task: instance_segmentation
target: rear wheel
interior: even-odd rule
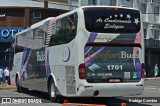
[[[49,90],[48,88],[49,92],[49,96],[51,101],[53,102],[57,102],[57,94],[56,93],[57,89],[53,80],[52,78],[49,84]]]

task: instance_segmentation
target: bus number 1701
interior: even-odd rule
[[[107,65],[107,70],[123,70],[123,66],[121,65]]]

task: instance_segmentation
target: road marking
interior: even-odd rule
[[[156,87],[158,86],[145,86],[151,88]]]
[[[158,89],[157,86],[147,86],[143,89]]]
[[[144,88],[147,89],[158,89],[156,88]]]

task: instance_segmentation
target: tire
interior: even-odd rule
[[[30,91],[26,88],[24,88],[19,85],[19,80],[20,79],[16,78],[16,82],[17,90],[19,93],[28,93]]]
[[[16,81],[17,90],[20,94],[22,92],[22,88],[19,84],[19,80],[17,76]]]
[[[57,94],[56,93],[57,89],[53,80],[52,78],[49,84],[49,90],[48,88],[49,92],[48,90],[50,99],[52,102],[57,102]]]

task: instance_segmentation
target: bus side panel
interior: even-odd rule
[[[15,85],[15,81],[16,73],[19,72],[20,72],[21,68],[22,59],[23,53],[24,52],[21,52],[14,55],[14,57],[13,65],[14,65],[10,73],[11,85]]]
[[[23,54],[21,58],[22,58],[21,64],[19,65],[21,65],[21,69],[19,71],[19,85],[26,88],[29,88],[28,85],[31,81],[32,82],[31,80],[28,73],[29,73],[28,69],[30,57],[32,53],[32,50],[25,50],[24,49]],[[29,78],[30,80],[28,80]]]
[[[49,58],[49,63],[47,63],[50,67],[47,71],[48,73],[49,69],[54,76],[55,76],[56,80],[55,82],[56,82],[58,90],[63,96],[66,96],[75,95],[75,72],[74,68],[75,64],[74,61],[75,63],[75,53],[74,46],[75,48],[74,44],[75,46],[74,40],[68,44],[66,44],[58,46],[52,47],[48,47],[48,54],[47,54]],[[66,77],[61,77],[64,76]]]

